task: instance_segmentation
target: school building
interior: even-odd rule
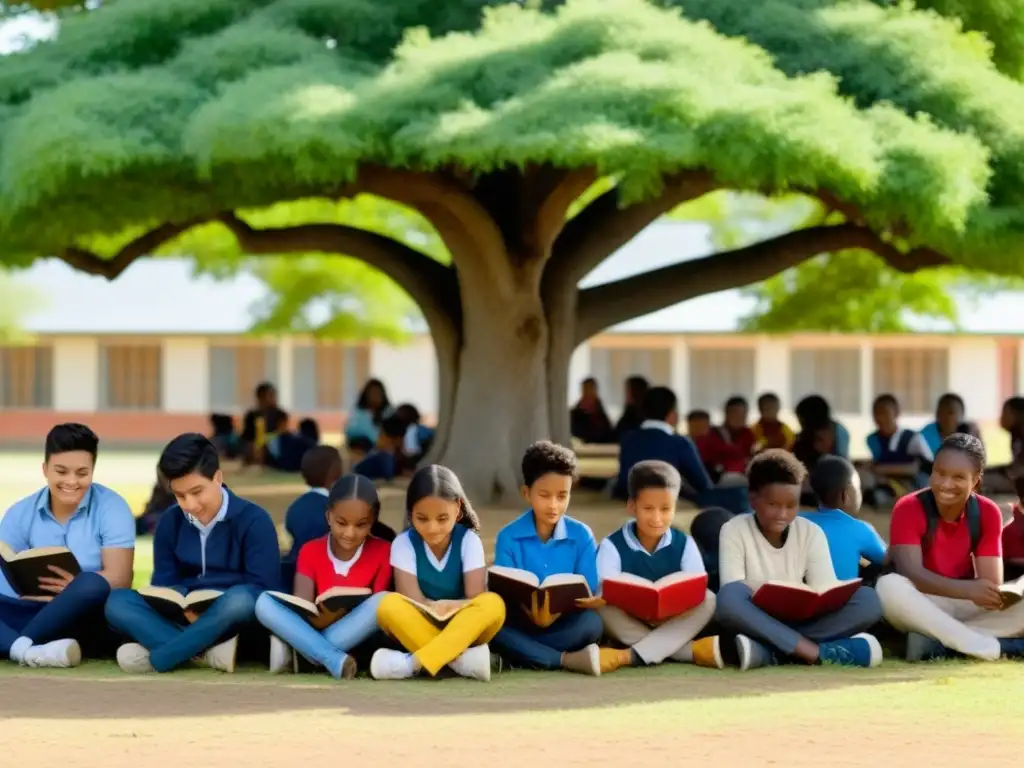
[[[414,333],[404,344],[319,342],[303,336],[263,339],[245,334],[252,321],[251,308],[266,300],[263,286],[249,276],[226,281],[194,276],[187,262],[171,259],[138,261],[113,283],[75,272],[56,260],[41,262],[17,278],[39,307],[23,321],[31,342],[0,347],[0,445],[37,444],[53,422],[78,419],[92,425],[108,444],[159,444],[182,430],[207,431],[209,412],[241,413],[251,404],[254,385],[265,379],[277,384],[281,405],[295,415],[316,417],[326,432],[338,431],[363,382],[371,376],[383,379],[394,402],[414,402],[429,419],[437,408],[436,362],[428,336]],[[1024,317],[1016,294],[991,296],[980,309],[966,310],[960,334],[933,329],[905,335],[796,334],[773,337],[732,332],[750,303],[732,291],[691,301],[625,324],[592,339],[573,355],[569,386],[570,402],[576,398],[581,379],[596,376],[606,405],[613,416],[621,409],[624,378],[641,373],[655,384],[668,384],[678,393],[682,409],[703,408],[716,413],[726,398],[737,393],[752,399],[765,390],[779,393],[788,409],[807,393],[823,394],[854,433],[868,432],[871,402],[878,393],[891,392],[900,398],[908,426],[927,421],[940,394],[954,390],[966,400],[969,418],[982,423],[996,421],[1003,399],[1020,391],[1024,376]],[[707,252],[706,232],[699,226],[672,223],[655,225],[589,276],[586,282],[597,283]]]

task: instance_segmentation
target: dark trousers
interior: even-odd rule
[[[514,665],[540,669],[560,669],[562,652],[575,651],[598,641],[603,633],[603,623],[596,611],[586,610],[564,615],[547,628],[538,628],[525,619],[509,619],[490,643],[508,662]]]
[[[845,606],[834,612],[805,623],[789,625],[771,616],[753,604],[751,588],[742,582],[733,582],[723,586],[718,593],[715,618],[717,622],[731,632],[746,635],[770,646],[787,655],[792,655],[800,639],[804,638],[816,643],[820,643],[850,637],[868,629],[881,620],[882,612],[880,600],[873,589],[861,587]]]
[[[169,671],[200,655],[214,645],[230,638],[255,625],[255,604],[262,590],[248,585],[237,585],[228,589],[193,623],[187,626],[177,624],[165,618],[148,604],[143,597],[133,590],[125,589],[115,590],[106,603],[106,618],[114,629],[139,643],[151,652],[150,663],[157,672]]]
[[[0,656],[7,656],[14,641],[23,636],[32,640],[34,644],[42,644],[58,639],[73,638],[79,641],[87,655],[103,655],[110,650],[107,628],[103,613],[104,605],[111,591],[109,583],[97,573],[81,573],[59,594],[47,603],[0,596]]]

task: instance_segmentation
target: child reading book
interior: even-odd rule
[[[353,678],[357,671],[355,659],[347,653],[377,633],[377,609],[391,582],[390,543],[372,536],[371,532],[380,510],[378,494],[372,481],[360,475],[350,474],[335,482],[330,489],[326,516],[330,535],[307,542],[299,553],[293,587],[293,595],[311,603],[333,587],[366,588],[373,595],[330,623],[331,614],[324,616],[326,627],[316,628],[272,592],[265,592],[256,600],[256,617],[273,635],[287,643],[310,662],[324,668],[335,678]],[[272,653],[271,673],[282,672],[289,668],[290,654]]]
[[[694,540],[672,526],[682,477],[670,464],[658,461],[645,461],[635,465],[629,474],[627,511],[635,518],[603,541],[598,551],[597,566],[602,585],[607,590],[607,581],[628,573],[655,582],[675,573],[705,574],[704,562]],[[682,613],[653,624],[631,615],[628,607],[604,606],[599,610],[607,634],[628,647],[620,652],[620,662],[634,666],[658,664],[668,659],[721,669],[723,665],[718,636],[694,640],[711,620],[715,610],[715,597],[701,581],[702,601]]]
[[[899,500],[892,512],[890,547],[896,572],[880,577],[876,586],[887,621],[897,630],[908,633],[906,655],[908,661],[941,658],[956,653],[991,661],[1003,656],[1024,658],[1024,601],[1005,608],[1000,586],[1003,582],[1002,513],[993,501],[977,494],[986,460],[984,445],[975,437],[957,432],[944,440],[935,458],[929,488]]]
[[[800,513],[800,517],[807,519],[819,526],[825,534],[835,575],[839,580],[855,579],[860,573],[860,563],[863,558],[876,567],[882,566],[886,559],[886,547],[876,530],[867,523],[852,516],[861,509],[860,477],[853,465],[846,459],[836,456],[825,456],[820,459],[810,474],[810,485],[821,506],[815,512]]]
[[[755,604],[755,592],[767,582],[805,583],[816,590],[836,583],[825,535],[819,527],[797,515],[806,469],[791,453],[776,449],[757,454],[748,467],[748,483],[753,514],[739,515],[722,527],[720,546],[721,587],[717,599],[716,619],[725,627],[737,633],[736,645],[741,670],[777,663],[779,656],[790,657],[809,664],[825,662],[862,667],[877,666],[881,661],[881,646],[873,636],[861,633],[881,619],[881,607],[876,593],[862,586],[841,608],[804,622],[785,622]]]
[[[577,472],[577,460],[573,451],[548,441],[540,441],[527,448],[522,460],[523,483],[522,496],[531,506],[525,513],[499,531],[496,542],[495,567],[524,570],[534,574],[540,582],[555,574],[577,574],[584,577],[591,593],[597,593],[596,543],[589,527],[565,514]],[[596,611],[586,609],[595,602],[584,598],[575,601],[579,609],[560,614],[551,612],[549,596],[545,593],[544,604],[535,598],[530,607],[506,602],[507,624],[494,636],[493,645],[510,664],[543,669],[564,669],[590,675],[611,671],[621,665],[615,650],[597,647],[604,628]]]
[[[255,624],[255,602],[263,590],[279,588],[280,558],[276,528],[266,511],[225,488],[216,447],[203,434],[187,433],[174,438],[163,450],[157,468],[178,502],[164,514],[154,535],[152,586],[183,595],[212,589],[216,598],[198,617],[192,610],[184,615],[192,623],[178,623],[168,618],[150,602],[159,592],[150,589],[151,598],[130,589],[116,589],[106,603],[106,617],[111,626],[134,641],[121,646],[116,653],[120,668],[129,673],[167,672],[199,656],[209,667],[227,672],[234,672],[239,631]]]
[[[83,651],[96,656],[114,652],[101,612],[112,587],[127,587],[131,584],[135,541],[135,521],[125,500],[110,489],[92,481],[99,441],[95,433],[86,425],[69,423],[52,427],[45,440],[43,471],[47,486],[13,505],[0,521],[0,545],[7,551],[6,557],[20,553],[24,559],[34,550],[57,547],[64,550],[65,569],[39,559],[38,569],[17,581],[25,582],[18,591],[0,572],[0,656],[29,667],[70,667],[79,664]],[[65,568],[76,565],[75,574]]]
[[[408,485],[406,500],[406,529],[392,543],[391,558],[396,592],[385,596],[378,607],[378,621],[382,630],[400,642],[408,653],[386,649],[376,650],[371,661],[371,675],[376,679],[409,679],[424,670],[434,677],[447,665],[460,676],[487,681],[491,676],[491,659],[488,644],[504,623],[506,607],[500,597],[486,591],[485,553],[478,532],[480,523],[455,474],[446,467],[429,464],[416,472]],[[418,606],[424,606],[435,614],[452,616],[435,622]]]

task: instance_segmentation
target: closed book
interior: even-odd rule
[[[190,622],[189,614],[199,615],[209,608],[224,593],[219,590],[210,589],[196,590],[184,595],[178,591],[170,588],[149,586],[137,590],[150,606],[164,617],[177,623],[186,624]]]
[[[687,612],[704,602],[707,593],[708,575],[704,573],[690,573],[680,571],[653,581],[626,572],[602,581],[602,596],[606,603],[615,607],[636,618],[649,623],[661,622]]]
[[[57,578],[57,574],[49,569],[52,565],[76,576],[81,572],[81,568],[75,557],[66,547],[47,547],[30,549],[15,553],[7,544],[0,542],[0,568],[14,592],[21,597],[38,597],[47,596],[51,597],[55,594],[41,589],[39,583],[40,577]]]
[[[753,595],[753,603],[771,616],[782,621],[794,623],[804,622],[835,611],[844,606],[852,597],[862,584],[862,579],[858,578],[835,582],[823,588],[817,589],[801,583],[770,581],[761,585]]]
[[[537,608],[543,607],[545,599],[549,600],[548,609],[551,614],[562,614],[579,610],[575,600],[590,598],[592,594],[585,577],[579,574],[566,573],[554,574],[541,581],[533,572],[502,566],[492,566],[488,572],[488,589],[501,596],[508,606],[521,606],[529,612],[532,606],[535,594]]]
[[[334,587],[322,593],[312,602],[290,594],[270,590],[267,594],[282,604],[295,612],[314,627],[323,628],[333,623],[371,596],[372,590],[368,588]]]

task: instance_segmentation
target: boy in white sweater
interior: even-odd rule
[[[741,671],[776,663],[787,656],[808,664],[827,663],[866,667],[877,666],[882,659],[881,646],[873,636],[861,633],[881,619],[881,604],[873,589],[861,587],[845,606],[835,612],[792,627],[753,605],[752,594],[765,581],[801,582],[817,588],[836,582],[826,536],[813,522],[797,517],[801,489],[807,471],[792,454],[782,450],[768,450],[753,458],[747,471],[752,514],[740,515],[721,528],[719,561],[722,586],[717,597],[716,621],[738,635],[736,641]]]

